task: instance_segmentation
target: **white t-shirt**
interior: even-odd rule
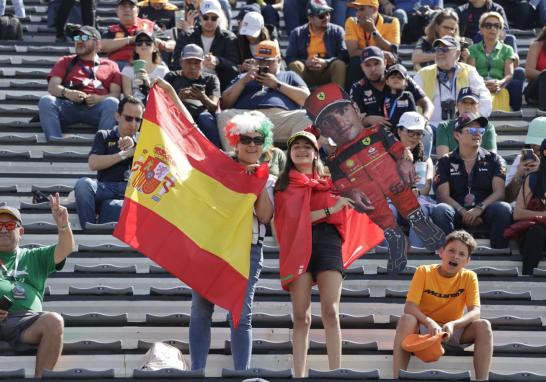
[[[253,227],[252,240],[252,244],[263,243],[263,240],[266,234],[266,225],[259,223],[259,222],[255,214],[253,216]],[[273,205],[274,203],[274,191],[273,193],[275,183],[278,178],[270,174],[265,186],[267,192],[270,200]]]
[[[123,68],[121,74],[126,77],[127,77],[131,80],[133,96],[137,98],[142,101],[145,99],[145,95],[141,92],[139,88],[135,82],[135,74],[132,65],[128,65]],[[161,64],[157,65],[153,71],[147,74],[151,81],[157,78],[163,78],[169,72],[169,68],[165,64],[161,63]]]

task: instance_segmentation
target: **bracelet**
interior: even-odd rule
[[[332,214],[331,213],[329,208],[325,208],[324,211],[326,217],[328,217]]]
[[[58,226],[57,229],[58,227],[58,231],[64,231],[70,228],[70,223],[68,224],[67,225],[62,227]]]

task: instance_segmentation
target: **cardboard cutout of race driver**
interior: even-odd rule
[[[400,272],[405,268],[407,261],[408,240],[396,221],[388,205],[387,196],[391,200],[402,217],[407,219],[428,250],[438,250],[444,242],[445,234],[424,215],[416,198],[410,188],[416,179],[410,151],[401,144],[388,129],[380,125],[365,128],[361,122],[360,118],[347,93],[333,82],[316,88],[307,99],[304,106],[320,134],[333,140],[338,148],[327,161],[336,188],[345,196],[349,197],[355,201],[355,209],[362,213],[367,213],[372,221],[383,229],[389,252],[387,268],[390,273]]]

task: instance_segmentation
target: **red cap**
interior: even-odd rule
[[[318,126],[320,117],[326,112],[342,104],[351,103],[349,95],[335,83],[329,83],[315,88],[305,102],[304,106],[310,118],[316,126]]]

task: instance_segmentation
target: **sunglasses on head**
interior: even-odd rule
[[[8,231],[12,231],[20,225],[16,222],[14,221],[10,221],[8,222],[0,222],[0,231],[4,228]]]
[[[137,47],[138,45],[139,47],[144,45],[148,46],[152,46],[153,44],[154,43],[150,40],[140,40],[135,43]]]
[[[448,53],[455,48],[447,47],[436,47],[434,48],[436,53]]]
[[[259,145],[263,145],[265,141],[263,136],[252,137],[244,135],[241,135],[240,138],[240,143],[244,145],[249,145],[252,143],[259,146]]]
[[[485,128],[479,127],[468,127],[466,131],[471,135],[483,135],[485,132]]]
[[[203,15],[202,17],[204,21],[208,21],[209,19],[214,22],[218,20],[218,16],[216,15]]]
[[[92,37],[88,35],[84,34],[79,34],[74,36],[73,37],[73,41],[77,42],[81,41],[85,42],[91,39],[92,39]]]
[[[136,121],[138,123],[140,123],[142,120],[142,118],[130,116],[128,115],[123,115],[124,118],[126,122],[131,123],[131,122]]]
[[[483,28],[488,29],[493,29],[499,30],[501,29],[501,25],[498,23],[493,23],[485,22],[482,26]]]

